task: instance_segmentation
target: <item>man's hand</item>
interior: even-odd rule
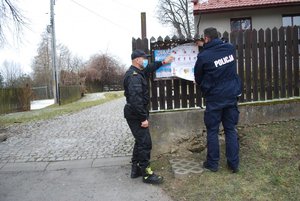
[[[173,62],[174,58],[174,57],[170,55],[166,57],[163,61],[164,64],[168,64],[172,62]]]
[[[149,124],[148,120],[144,120],[146,121],[141,122],[141,127],[146,128],[150,125]]]

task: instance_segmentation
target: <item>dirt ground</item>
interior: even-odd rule
[[[241,127],[238,128],[240,140],[240,170],[238,174],[233,174],[226,168],[225,147],[223,142],[221,146],[221,154],[220,167],[219,171],[215,173],[207,171],[197,175],[192,174],[182,178],[174,178],[169,160],[173,155],[164,155],[159,157],[152,164],[155,168],[158,174],[162,174],[165,178],[165,182],[162,186],[165,191],[176,201],[223,200],[293,200],[299,200],[300,190],[300,130],[300,120],[290,120],[292,121],[279,122]],[[205,151],[195,154],[189,156],[201,161],[205,159]]]

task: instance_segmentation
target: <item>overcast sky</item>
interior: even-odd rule
[[[147,24],[147,34],[148,38],[168,35],[172,36],[172,30],[168,27],[161,25],[155,16],[155,11],[157,4],[157,0],[62,0],[56,0],[55,11],[56,34],[57,44],[61,43],[67,46],[72,53],[86,60],[92,55],[98,53],[108,53],[119,58],[120,62],[130,66],[131,61],[130,58],[132,37],[140,37],[141,33],[141,27],[140,16],[141,12],[146,12]],[[10,40],[10,45],[0,49],[0,64],[5,60],[19,62],[26,73],[30,72],[30,66],[33,59],[37,54],[37,49],[41,39],[41,35],[50,23],[50,0],[19,0],[17,5],[23,12],[30,22],[29,29],[25,28],[22,38],[22,45]]]

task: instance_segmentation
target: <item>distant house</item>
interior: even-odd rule
[[[194,4],[194,10],[195,26],[199,31],[200,35],[206,27],[215,27],[222,33],[225,31],[229,32],[234,31],[252,29],[257,29],[255,30],[270,28],[285,26],[291,26],[295,25],[300,26],[300,0],[193,0]]]

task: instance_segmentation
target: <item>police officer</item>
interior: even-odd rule
[[[207,155],[206,160],[203,164],[203,167],[214,172],[218,171],[219,153],[219,142],[218,135],[220,122],[222,122],[225,134],[227,164],[231,171],[234,173],[238,172],[239,162],[239,147],[238,136],[236,126],[238,122],[239,114],[237,103],[237,98],[241,93],[241,83],[236,71],[235,51],[232,45],[224,42],[218,38],[218,31],[214,28],[208,28],[204,30],[204,50],[198,54],[194,72],[196,84],[200,85],[201,90],[204,95],[206,103],[206,108],[204,116],[204,120],[207,130]]]
[[[143,182],[153,184],[157,184],[162,183],[163,177],[154,174],[149,165],[150,155],[152,147],[152,143],[150,134],[149,129],[149,124],[148,120],[149,116],[148,106],[150,98],[149,97],[149,92],[147,79],[149,78],[151,72],[153,72],[164,64],[171,63],[174,57],[169,56],[165,58],[164,62],[156,62],[153,64],[148,64],[147,56],[144,51],[140,50],[136,50],[131,53],[132,64],[125,74],[124,82],[124,86],[126,101],[127,102],[124,108],[124,115],[130,128],[135,140],[132,157],[132,163],[131,178],[136,178],[143,175]]]

